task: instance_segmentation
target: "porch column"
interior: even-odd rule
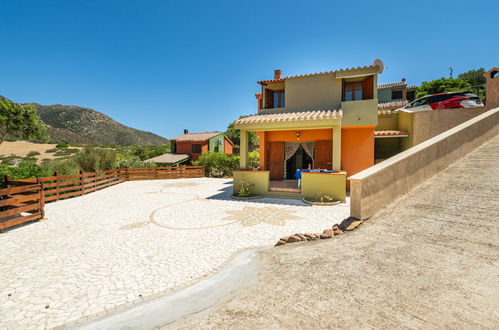
[[[332,129],[332,170],[335,171],[340,171],[341,169],[341,125],[335,125]]]
[[[248,134],[247,130],[240,129],[240,169],[248,169],[248,139]]]

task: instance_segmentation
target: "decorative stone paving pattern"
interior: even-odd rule
[[[81,319],[95,316],[189,284],[206,276],[217,270],[237,251],[254,246],[272,246],[280,237],[297,232],[317,232],[349,216],[349,204],[345,203],[332,207],[309,206],[299,200],[277,199],[263,199],[237,201],[230,198],[232,187],[230,179],[189,179],[125,182],[91,194],[46,205],[46,221],[29,224],[0,234],[0,329],[49,329]],[[249,213],[255,214],[255,220],[245,216]]]

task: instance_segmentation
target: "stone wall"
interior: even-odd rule
[[[351,197],[351,216],[360,219],[366,219],[378,212],[384,207],[450,165],[493,137],[499,134],[499,108],[494,108],[451,129],[372,167],[350,177]],[[473,175],[471,169],[469,175]]]
[[[485,108],[459,108],[435,110],[413,113],[413,138],[412,145],[414,146],[442,133],[460,124],[485,112]]]

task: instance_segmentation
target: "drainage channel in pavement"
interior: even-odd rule
[[[208,312],[210,308],[223,298],[235,291],[255,284],[257,280],[257,273],[259,262],[257,252],[267,248],[252,248],[244,251],[235,256],[225,267],[213,275],[193,285],[153,299],[101,317],[93,320],[89,320],[82,324],[77,324],[72,328],[83,330],[98,329],[103,330],[126,329],[154,329],[168,324],[185,317],[198,316]]]

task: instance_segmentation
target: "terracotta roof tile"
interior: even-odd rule
[[[380,131],[375,131],[374,135],[377,136],[408,136],[408,134],[406,131],[392,130],[384,130]]]
[[[168,153],[149,159],[148,159],[143,162],[154,163],[176,163],[178,162],[189,158],[189,154],[174,154]]]
[[[236,124],[259,123],[277,122],[290,121],[303,121],[314,120],[331,119],[342,118],[342,110],[315,110],[313,111],[296,112],[273,114],[257,115],[243,118],[236,121]]]
[[[281,82],[287,79],[299,78],[304,77],[308,77],[312,76],[329,74],[342,72],[358,70],[377,67],[380,68],[381,72],[383,71],[383,63],[379,60],[375,60],[373,64],[372,65],[347,68],[338,69],[338,70],[320,72],[318,73],[313,73],[297,75],[285,77],[281,79],[267,80],[257,82],[262,85],[269,84],[267,83]]]
[[[258,81],[257,83],[261,85],[265,85],[270,83],[283,82],[285,78],[280,78],[282,79],[274,79],[270,80]]]
[[[209,139],[223,132],[215,131],[215,132],[195,133],[190,133],[178,136],[171,139],[171,140],[180,141],[204,141]]]
[[[405,86],[406,84],[406,82],[405,81],[401,81],[399,82],[384,84],[382,84],[378,85],[378,89],[389,88],[394,87]]]
[[[411,85],[413,86],[407,86],[406,89],[416,89],[419,87],[415,85]]]
[[[381,103],[378,104],[378,115],[387,115],[391,114],[391,110],[393,110],[398,109],[403,107],[409,103],[407,100],[399,100],[397,101],[393,101]]]

